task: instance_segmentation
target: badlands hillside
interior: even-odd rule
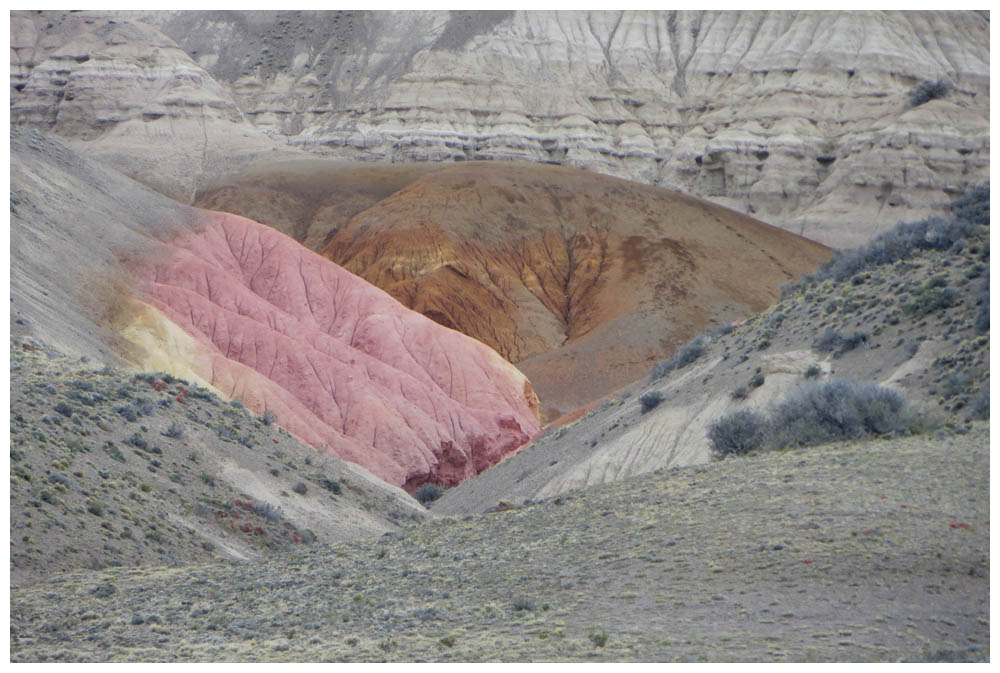
[[[296,235],[324,256],[393,295],[406,306],[488,345],[526,374],[543,402],[543,420],[553,420],[642,377],[652,365],[711,324],[727,323],[764,308],[776,299],[779,287],[802,276],[831,255],[825,247],[721,207],[674,192],[568,168],[512,162],[467,162],[459,165],[439,164],[416,175],[399,167],[369,168],[347,181],[341,177],[347,169],[316,160],[269,162],[270,173],[254,167],[199,194],[195,204],[271,222],[280,203],[279,227]],[[397,190],[382,199],[376,190],[388,182]],[[361,209],[348,218],[342,209],[345,202]]]
[[[55,134],[83,153],[100,159],[159,191],[188,202],[207,179],[253,157],[306,153],[384,163],[514,159],[573,166],[698,195],[837,248],[857,245],[900,220],[944,213],[950,199],[988,178],[989,150],[989,12],[742,12],[694,11],[634,12],[141,12],[13,12],[11,16],[11,121]],[[941,82],[931,96],[913,95],[926,85]]]
[[[989,12],[18,12],[11,12],[10,540],[12,661],[989,661]]]

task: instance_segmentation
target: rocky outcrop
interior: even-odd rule
[[[362,466],[394,485],[413,488],[427,481],[452,485],[501,460],[539,431],[538,402],[525,376],[484,345],[404,308],[388,295],[271,228],[236,216],[206,212],[180,205],[32,131],[12,131],[11,216],[11,326],[13,334],[28,335],[71,356],[102,362],[124,361],[212,386],[227,398],[240,399],[256,414],[273,413],[277,423],[318,449]]]
[[[152,56],[143,43],[164,44],[159,32],[128,37],[134,56],[121,55],[115,76],[139,92],[148,74],[139,58],[180,58],[191,75],[184,100],[195,104],[176,105],[177,96],[150,97],[127,117],[104,114],[94,121],[111,136],[102,155],[119,162],[146,152],[137,130],[116,143],[113,130],[151,113],[212,121],[190,132],[209,146],[262,131],[276,141],[313,152],[345,158],[392,162],[514,159],[560,163],[693,193],[830,245],[848,248],[901,219],[942,212],[951,196],[989,177],[989,18],[984,12],[668,12],[231,12],[150,12],[76,15],[15,13],[12,17],[12,120],[42,126],[74,107],[55,91],[73,92],[89,80],[110,100],[119,95],[114,83],[86,76],[108,52],[105,34],[152,30],[105,25],[108,20],[148,23],[177,42],[190,59],[171,46]],[[920,82],[940,80],[949,86],[945,97],[911,108],[909,95]],[[179,164],[138,176],[160,188],[192,181]],[[63,137],[92,138],[94,129],[55,125]],[[244,121],[212,129],[215,119],[235,120],[234,105]],[[54,46],[72,38],[76,46],[66,52]]]
[[[195,338],[194,369],[214,387],[259,413],[270,411],[283,426],[320,450],[363,466],[390,483],[413,488],[429,481],[452,486],[499,461],[538,432],[537,400],[527,379],[491,349],[406,309],[389,296],[269,227],[230,214],[207,215],[197,229],[169,240],[170,253],[129,261],[128,268],[141,280],[139,289],[146,301]]]
[[[22,13],[11,18],[12,87],[11,120],[16,124],[36,128],[59,137],[79,152],[101,160],[142,183],[183,202],[189,202],[197,185],[224,166],[237,165],[247,156],[276,151],[279,145],[249,123],[225,87],[197,65],[174,41],[148,25],[99,15],[71,13],[42,14]]]
[[[325,241],[320,253],[386,291],[408,307],[491,346],[527,374],[543,402],[546,420],[565,414],[645,375],[652,363],[671,354],[674,348],[715,323],[727,322],[763,308],[777,298],[779,286],[813,269],[830,254],[826,248],[729,210],[673,192],[570,168],[514,162],[469,162],[459,166],[437,164],[409,177],[411,182],[386,198],[377,199],[377,190],[400,183],[400,167],[369,167],[355,174],[315,161],[278,164],[270,177],[261,169],[200,196],[198,204],[255,217],[285,203],[281,227],[314,242]],[[358,206],[367,201],[374,202],[348,219],[336,203]]]

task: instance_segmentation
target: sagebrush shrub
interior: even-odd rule
[[[709,426],[708,437],[711,444],[713,454],[717,457],[723,457],[727,455],[740,455],[763,447],[768,435],[768,423],[765,417],[757,412],[749,410],[740,410],[716,420]]]
[[[663,393],[659,391],[651,391],[642,395],[639,399],[641,406],[641,412],[645,413],[651,410],[660,404],[664,398]]]
[[[907,259],[917,250],[949,250],[960,240],[966,239],[982,231],[980,225],[989,226],[989,185],[981,185],[972,188],[950,205],[951,213],[948,218],[932,217],[914,222],[904,222],[878,236],[868,244],[848,251],[837,250],[832,258],[813,274],[804,278],[801,283],[787,284],[781,288],[782,299],[789,296],[806,284],[831,279],[841,282],[866,269]]]
[[[706,339],[703,337],[698,337],[679,348],[673,357],[669,359],[656,364],[651,372],[650,379],[654,381],[677,369],[680,369],[694,362],[704,354],[706,347]]]
[[[413,495],[420,502],[425,505],[438,499],[443,495],[444,491],[442,487],[435,484],[425,483],[416,490]]]
[[[935,81],[925,81],[917,85],[909,94],[909,102],[911,107],[916,107],[925,103],[931,100],[945,97],[948,93],[950,88],[948,83],[942,78]]]
[[[812,344],[812,348],[819,352],[832,352],[834,357],[838,358],[847,352],[856,348],[867,341],[869,335],[863,332],[857,331],[852,335],[848,336],[828,327]]]
[[[908,419],[905,410],[905,401],[899,393],[873,383],[857,383],[849,379],[835,379],[830,381],[811,384],[793,391],[772,408],[769,421],[774,429],[772,440],[777,447],[814,445],[842,439],[850,439],[905,430]]]

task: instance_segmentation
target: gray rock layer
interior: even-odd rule
[[[12,120],[71,137],[162,190],[187,194],[196,178],[184,173],[182,148],[193,155],[198,174],[206,175],[226,165],[212,158],[223,151],[272,151],[279,144],[336,157],[381,161],[455,161],[469,159],[521,159],[562,163],[696,194],[831,245],[845,247],[861,242],[889,224],[941,211],[952,195],[989,176],[989,18],[987,12],[661,12],[138,12],[123,14],[12,13]],[[946,96],[912,107],[909,94],[922,82],[939,80],[949,86]],[[164,140],[157,150],[173,159],[156,172],[137,140],[151,136]]]

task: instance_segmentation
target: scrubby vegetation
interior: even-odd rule
[[[909,94],[909,99],[910,107],[916,107],[934,99],[944,98],[948,94],[950,87],[948,83],[943,78],[935,81],[925,81],[916,86]]]
[[[951,204],[951,212],[948,218],[932,217],[915,222],[903,223],[880,235],[868,244],[849,251],[836,251],[833,258],[822,266],[816,273],[805,277],[802,282],[784,286],[781,293],[785,296],[806,286],[830,279],[840,282],[845,281],[861,271],[907,259],[922,250],[949,250],[955,245],[964,247],[966,239],[981,233],[981,226],[989,226],[989,185],[981,185],[973,188]],[[988,242],[984,253],[988,259]]]
[[[705,352],[707,341],[706,337],[697,337],[679,348],[673,357],[657,364],[653,367],[649,380],[655,381],[663,377],[672,371],[683,368],[699,359]]]
[[[660,404],[664,398],[663,394],[659,391],[651,391],[642,395],[639,399],[642,413],[645,413],[651,410]]]
[[[766,416],[753,411],[741,410],[720,418],[710,426],[708,435],[715,457],[743,454],[765,447],[777,448],[816,445],[833,441],[906,432],[912,421],[903,398],[899,393],[873,383],[860,383],[847,379],[835,379],[830,381],[811,383],[793,391],[773,406]]]
[[[416,490],[413,495],[422,504],[426,505],[438,499],[443,495],[444,491],[442,487],[435,484],[425,483]]]

